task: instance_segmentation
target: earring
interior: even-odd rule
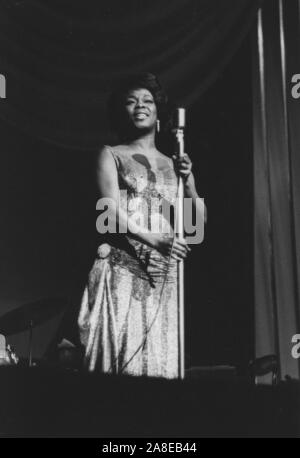
[[[160,121],[161,120],[157,119],[156,124],[156,129],[159,134],[160,131]]]

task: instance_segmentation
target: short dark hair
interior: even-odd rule
[[[153,73],[141,73],[139,74],[131,75],[124,78],[119,86],[114,90],[109,98],[107,107],[109,122],[111,130],[115,131],[120,137],[126,136],[126,127],[124,105],[125,97],[131,90],[138,89],[147,89],[152,95],[157,108],[158,118],[160,121],[160,128],[162,132],[168,128],[171,122],[172,114],[172,108],[167,96],[158,79]]]

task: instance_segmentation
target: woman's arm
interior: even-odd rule
[[[186,153],[184,156],[180,157],[173,155],[173,158],[175,162],[175,166],[178,173],[183,179],[184,185],[184,193],[185,197],[193,198],[192,199],[193,206],[196,210],[201,219],[204,219],[204,223],[208,222],[207,221],[207,209],[204,203],[202,198],[200,198],[197,192],[195,182],[194,176],[191,170],[192,168],[192,163],[188,155]]]
[[[204,223],[208,222],[207,221],[207,209],[205,203],[204,203],[202,198],[200,198],[197,192],[195,182],[194,176],[192,172],[191,171],[188,177],[184,183],[184,191],[185,197],[193,198],[192,199],[192,201],[193,205],[197,212],[201,213],[201,218],[204,218]],[[203,213],[204,210],[204,215]]]
[[[97,181],[101,198],[109,198],[111,206],[110,213],[114,219],[115,227],[127,228],[128,233],[137,240],[157,250],[166,255],[170,254],[172,249],[172,257],[177,258],[185,257],[189,249],[186,244],[185,240],[178,240],[177,237],[172,245],[172,238],[163,238],[158,234],[151,233],[147,228],[136,223],[132,218],[128,217],[127,212],[122,209],[119,204],[120,194],[118,179],[118,173],[115,161],[108,147],[103,147],[99,154],[97,164]]]

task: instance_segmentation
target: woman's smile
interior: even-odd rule
[[[141,120],[146,118],[149,117],[149,114],[143,111],[139,111],[134,113],[134,117],[137,119],[141,119]]]

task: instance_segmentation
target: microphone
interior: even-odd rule
[[[173,119],[173,127],[172,131],[174,134],[176,139],[177,147],[177,156],[181,158],[184,154],[184,131],[186,123],[186,118],[185,114],[186,112],[185,108],[176,108]]]
[[[186,112],[185,108],[178,108],[180,107],[176,108],[174,115],[174,130],[183,129],[185,128],[186,122]]]
[[[7,354],[6,351],[6,340],[4,336],[0,334],[0,359],[6,359]]]

